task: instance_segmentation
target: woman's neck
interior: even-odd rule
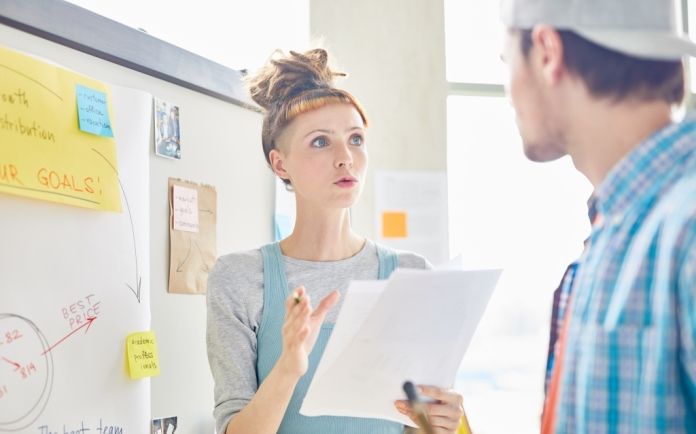
[[[315,210],[311,212],[302,212],[298,209],[295,227],[291,235],[281,241],[280,246],[284,255],[297,259],[316,261],[334,261],[352,257],[362,249],[365,243],[365,238],[358,235],[351,229],[349,211],[345,209],[335,210]]]

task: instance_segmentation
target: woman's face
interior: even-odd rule
[[[364,183],[367,164],[367,153],[365,142],[365,128],[360,114],[352,104],[344,103],[335,103],[298,115],[285,129],[280,135],[277,141],[279,149],[271,151],[270,157],[274,171],[281,178],[290,180],[299,203],[308,203],[323,208],[348,208],[358,199]]]

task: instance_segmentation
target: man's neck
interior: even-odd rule
[[[577,169],[585,175],[596,189],[601,184],[614,166],[648,137],[671,122],[671,108],[666,102],[626,102],[614,103],[596,100],[575,111],[565,133],[566,148]]]

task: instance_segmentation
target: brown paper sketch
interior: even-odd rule
[[[208,275],[213,266],[216,259],[216,220],[217,216],[216,191],[214,187],[170,178],[168,184],[170,216],[169,220],[170,236],[170,267],[168,292],[173,293],[202,294],[206,293]],[[175,212],[179,216],[187,211],[180,208],[175,210],[173,193],[174,185],[195,190],[197,195],[198,224],[192,231],[174,229]]]

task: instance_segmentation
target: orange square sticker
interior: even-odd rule
[[[382,219],[382,234],[383,238],[405,238],[407,235],[407,212],[383,212]]]

